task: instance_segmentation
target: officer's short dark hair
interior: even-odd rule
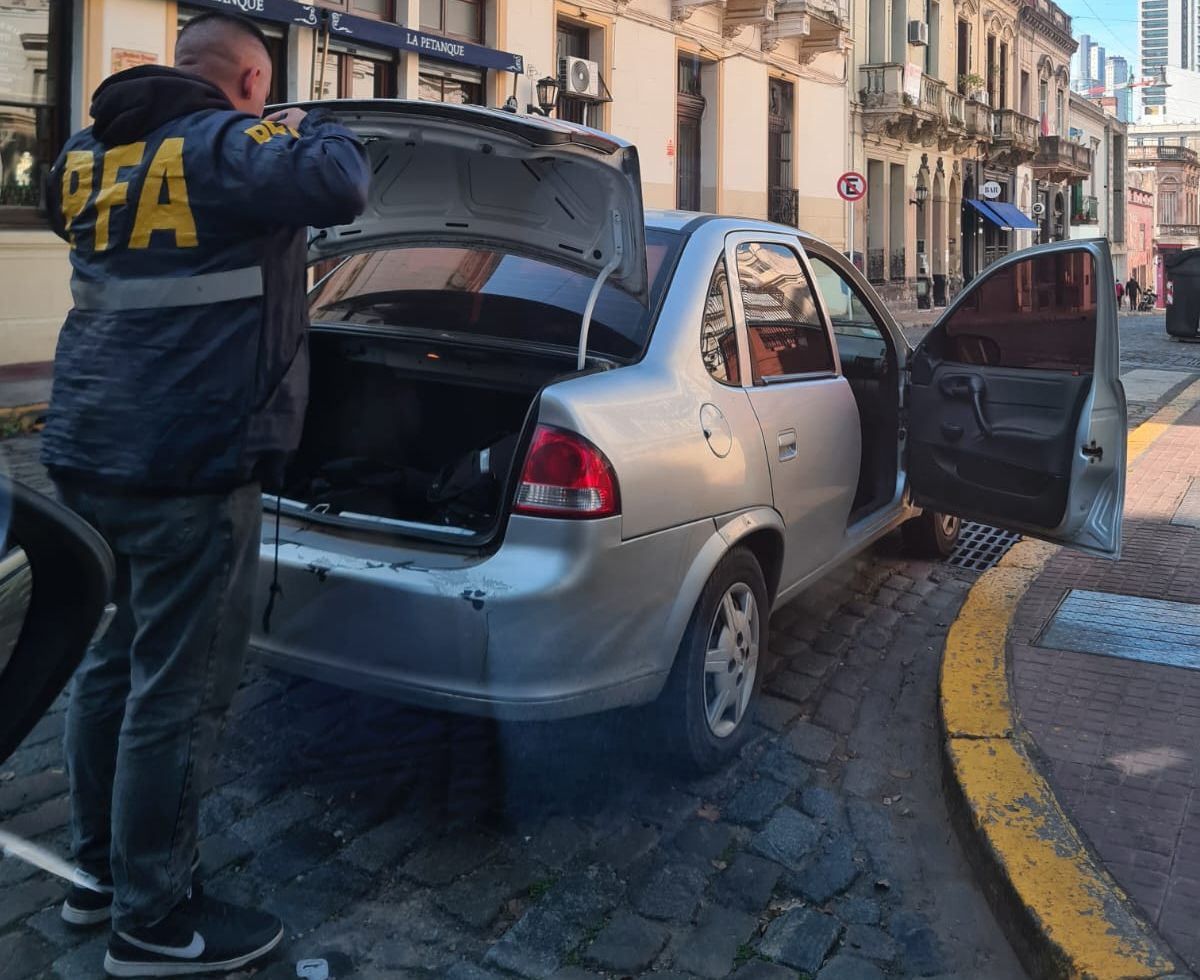
[[[188,20],[180,30],[177,37],[177,43],[188,31],[202,24],[226,25],[246,35],[257,39],[270,56],[269,43],[265,34],[252,20],[241,15],[219,11],[209,11],[200,14]]]

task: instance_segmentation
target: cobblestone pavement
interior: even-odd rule
[[[774,662],[756,736],[737,763],[704,780],[685,779],[656,759],[637,711],[549,725],[504,725],[425,712],[253,667],[237,697],[214,788],[204,806],[201,876],[215,894],[273,908],[290,927],[285,949],[258,977],[293,978],[298,958],[325,957],[336,980],[632,977],[857,980],[916,976],[1011,980],[1024,975],[975,885],[944,810],[935,710],[936,678],[944,636],[972,582],[969,573],[901,557],[894,536],[774,615]],[[99,978],[105,934],[69,932],[57,917],[63,886],[10,860],[0,861],[0,961],[4,978]],[[67,808],[60,744],[62,700],[0,771],[0,818],[7,828],[65,852]],[[1126,328],[1139,365],[1165,366],[1193,349],[1154,347],[1153,331],[1138,324]],[[44,485],[33,436],[0,445],[10,468],[29,482]]]
[[[774,616],[774,664],[756,736],[740,760],[715,776],[688,781],[656,759],[638,712],[546,725],[511,726],[429,713],[253,667],[237,698],[215,785],[204,807],[201,876],[212,893],[274,909],[290,927],[285,949],[258,977],[293,978],[298,958],[326,958],[336,980],[630,977],[778,980],[933,976],[1007,980],[1023,976],[961,855],[942,803],[934,695],[943,637],[969,586],[969,578],[945,566],[904,560],[892,538]],[[5,978],[98,978],[106,934],[68,932],[57,916],[63,886],[11,860],[0,861],[0,969]],[[66,852],[67,805],[60,747],[62,700],[0,771],[0,817],[6,828]]]

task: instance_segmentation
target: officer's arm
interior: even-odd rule
[[[252,121],[242,116],[224,127],[216,143],[218,180],[222,187],[222,203],[242,217],[252,214],[271,224],[324,227],[348,223],[364,210],[370,174],[364,149],[351,132],[336,124],[323,120],[319,110],[306,116],[297,131],[277,123]]]

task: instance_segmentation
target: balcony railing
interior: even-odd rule
[[[1199,160],[1196,151],[1184,146],[1167,146],[1143,145],[1129,147],[1127,156],[1128,162],[1146,162],[1160,160],[1167,160],[1180,161],[1186,163],[1195,163]]]
[[[984,246],[983,263],[985,268],[1007,255],[1010,251],[1009,247],[1005,245]]]
[[[768,195],[768,219],[773,222],[794,227],[798,227],[798,190],[789,188],[769,188]]]
[[[890,250],[889,278],[894,281],[905,279],[905,249],[902,247]]]
[[[1075,224],[1097,224],[1099,219],[1098,215],[1099,207],[1099,202],[1097,197],[1093,196],[1086,196],[1081,199],[1080,205],[1074,217]]]
[[[986,138],[990,140],[994,134],[994,124],[992,111],[986,104],[973,100],[967,100],[964,106],[967,132],[973,136]]]
[[[1186,224],[1172,223],[1158,225],[1156,229],[1156,239],[1170,238],[1200,239],[1200,224]]]
[[[951,127],[958,130],[967,130],[966,107],[966,101],[964,97],[955,91],[947,89],[945,93],[948,120]]]
[[[992,113],[993,126],[992,133],[995,140],[1031,149],[1036,148],[1038,137],[1037,131],[1038,125],[1037,120],[1011,109],[999,109]]]
[[[945,99],[946,83],[922,73],[919,104],[921,109],[938,116],[945,116],[943,109]]]
[[[1060,136],[1054,136],[1040,136],[1038,143],[1038,151],[1032,162],[1032,166],[1036,170],[1048,172],[1061,178],[1065,176],[1091,174],[1093,151],[1089,148]]]
[[[885,250],[882,248],[868,248],[867,253],[867,276],[870,281],[874,283],[880,283],[885,281]]]

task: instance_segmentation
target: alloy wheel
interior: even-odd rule
[[[759,658],[760,620],[756,599],[750,586],[739,582],[729,588],[719,604],[709,631],[704,664],[704,696],[706,720],[710,731],[718,738],[727,738],[737,729],[745,715],[753,693]]]

